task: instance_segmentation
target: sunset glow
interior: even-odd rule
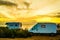
[[[17,21],[21,19],[23,19],[23,20],[25,19],[25,20],[28,20],[34,17],[39,15],[48,15],[49,16],[49,15],[55,16],[57,12],[57,13],[60,12],[60,0],[10,0],[10,2],[12,2],[17,4],[17,6],[5,6],[5,5],[2,5],[0,6],[0,15],[3,15],[2,19],[0,18],[0,20],[3,20],[4,16],[6,20],[6,18],[10,19],[10,20],[17,20]],[[33,20],[36,20],[38,22],[42,21],[42,22],[52,22],[53,19],[53,22],[56,22],[59,21],[60,22],[59,20],[60,20],[60,18],[56,18],[54,17],[54,18],[53,17],[42,17],[40,18],[39,16],[38,18],[35,18]],[[27,2],[29,4],[29,6],[27,6],[27,4],[24,4],[24,2]],[[42,19],[40,20],[40,19]],[[58,20],[56,21],[56,20]],[[8,0],[9,1],[9,0]],[[28,7],[28,8],[27,7]],[[53,15],[52,14],[53,14]],[[55,19],[54,18],[55,18]]]

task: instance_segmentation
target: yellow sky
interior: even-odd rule
[[[17,4],[16,8],[15,6],[11,6],[10,8],[9,6],[4,6],[2,5],[0,6],[0,15],[2,15],[5,16],[6,18],[12,19],[12,20],[17,20],[17,19],[19,20],[23,18],[25,19],[29,19],[29,18],[32,19],[34,17],[39,15],[50,15],[53,14],[53,15],[56,15],[56,13],[60,12],[60,0],[6,0]],[[33,20],[37,20],[37,21],[40,21],[40,19],[42,19],[43,21],[46,21],[46,18],[47,20],[49,19],[49,21],[52,21],[53,20],[53,21],[56,21],[57,20],[58,22],[60,22],[59,20],[60,20],[60,18],[55,18],[55,20],[54,20],[54,18],[51,19],[51,17],[49,18],[49,17],[45,17],[43,18],[41,17],[41,18],[39,18],[40,16],[38,18],[34,18]],[[26,5],[23,3],[26,2],[30,4],[29,9],[27,10]],[[3,20],[0,18],[0,20]],[[3,18],[3,17],[2,17]],[[19,18],[19,19],[18,18]]]

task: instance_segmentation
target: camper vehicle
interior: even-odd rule
[[[57,25],[54,23],[38,23],[32,27],[29,31],[30,33],[35,34],[46,34],[55,35],[57,32]]]
[[[6,24],[9,29],[20,29],[22,25],[22,23],[16,22],[7,22]]]

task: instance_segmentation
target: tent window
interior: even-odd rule
[[[33,27],[32,30],[34,30]]]
[[[16,23],[15,26],[18,26]]]
[[[9,26],[14,26],[12,24]]]
[[[46,28],[46,25],[42,24],[41,26],[42,28]]]
[[[33,31],[35,28],[32,28]]]

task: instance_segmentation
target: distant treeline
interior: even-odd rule
[[[13,37],[11,38],[20,37],[29,37],[30,35],[28,31],[27,30],[17,29],[8,29],[8,27],[0,27],[0,38],[9,38]]]

